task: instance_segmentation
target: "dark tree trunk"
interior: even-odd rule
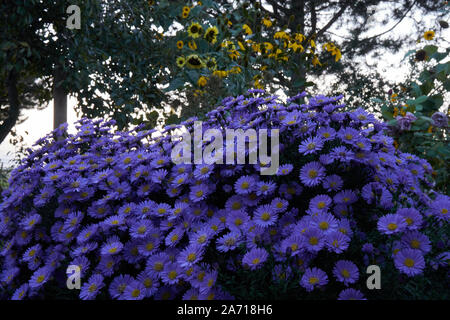
[[[292,0],[292,9],[291,16],[294,17],[292,29],[296,32],[303,34],[305,34],[305,0]],[[296,62],[299,67],[294,73],[291,80],[290,88],[289,92],[290,96],[292,96],[304,90],[304,86],[306,71],[304,63],[301,60],[300,55],[294,55],[297,61]]]
[[[64,79],[64,73],[59,69],[55,69],[54,80],[53,97],[54,103],[54,115],[53,128],[55,129],[59,127],[63,123],[67,122],[67,94],[64,88],[61,83]]]
[[[7,81],[8,95],[9,104],[8,117],[3,123],[0,127],[0,144],[6,138],[16,123],[20,113],[20,105],[18,96],[17,85],[17,76],[14,70],[9,72]]]

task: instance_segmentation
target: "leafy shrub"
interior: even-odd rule
[[[438,46],[429,44],[418,50],[410,50],[406,56],[411,56],[410,62],[413,73],[405,82],[400,85],[401,89],[391,93],[389,99],[383,102],[381,109],[383,117],[390,125],[389,135],[395,139],[395,144],[401,151],[416,154],[430,162],[434,170],[433,174],[436,184],[436,189],[448,195],[448,189],[450,154],[448,115],[448,106],[444,108],[450,87],[450,64],[448,60],[450,48],[446,48],[443,52]]]
[[[344,112],[338,97],[314,97],[304,104],[305,94],[301,94],[282,102],[275,96],[262,96],[263,90],[250,90],[248,95],[223,99],[222,105],[209,113],[203,128],[279,129],[281,165],[276,175],[264,176],[259,174],[262,164],[227,165],[213,164],[173,164],[170,156],[182,126],[192,132],[195,119],[165,127],[156,138],[156,130],[143,130],[139,127],[127,132],[113,131],[114,123],[81,119],[76,135],[68,135],[64,126],[36,142],[37,146],[11,174],[10,187],[4,191],[0,214],[2,285],[3,294],[9,298],[75,298],[79,291],[66,289],[66,270],[69,265],[80,265],[83,284],[78,296],[83,299],[139,299],[151,297],[156,299],[267,298],[440,298],[448,297],[446,283],[448,267],[448,212],[450,199],[429,190],[431,167],[425,160],[395,150],[392,139],[384,134],[385,125],[363,110]],[[364,275],[369,264],[378,264],[382,271],[382,290],[367,291]]]

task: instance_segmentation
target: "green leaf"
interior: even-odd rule
[[[182,78],[175,78],[175,79],[171,81],[170,85],[166,88],[164,90],[165,92],[169,92],[180,88],[184,86],[185,82],[186,81]]]

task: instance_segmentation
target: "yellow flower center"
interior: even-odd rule
[[[309,283],[313,285],[319,282],[319,279],[316,277],[310,277],[309,279]]]
[[[389,223],[387,227],[388,227],[388,229],[392,231],[397,229],[397,225],[394,223]]]
[[[404,261],[404,265],[408,267],[413,267],[415,263],[413,259],[409,258],[406,258]]]
[[[312,237],[309,239],[309,243],[312,245],[316,245],[318,244],[318,240],[317,237]]]

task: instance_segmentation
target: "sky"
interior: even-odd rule
[[[25,121],[15,127],[18,134],[23,136],[24,142],[27,146],[31,147],[34,142],[51,131],[53,126],[53,104],[51,101],[46,109],[40,110],[27,110],[23,112],[23,117],[27,117]],[[368,61],[376,67],[381,74],[389,80],[397,82],[403,81],[406,75],[408,61],[401,62],[408,48],[396,54],[391,54],[387,53],[383,55],[384,59]],[[0,161],[5,168],[15,164],[11,161],[14,159],[15,147],[9,143],[10,135],[0,144]],[[70,97],[68,101],[68,116],[69,132],[74,132],[75,128],[74,123],[78,118],[74,109],[76,102],[76,98]],[[406,18],[392,31],[387,36],[408,34],[411,30],[412,18]],[[381,26],[371,29],[366,36],[369,36],[380,33],[388,29],[395,24],[395,21],[390,21],[387,25]],[[450,40],[450,28],[446,29],[440,29],[435,36]],[[389,15],[390,10],[385,10],[379,9],[373,17],[380,21],[385,15]],[[432,29],[436,29],[436,22],[426,18],[424,23]],[[410,35],[416,37],[420,35]],[[346,57],[343,56],[343,62]],[[392,69],[391,63],[394,67]]]

